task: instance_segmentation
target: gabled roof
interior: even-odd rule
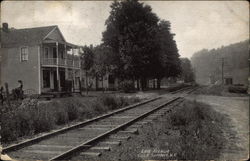
[[[6,46],[18,45],[31,44],[38,44],[42,42],[44,38],[46,38],[55,28],[59,28],[56,25],[54,26],[49,26],[32,28],[18,29],[9,29],[9,31],[7,32],[1,31],[1,43],[3,47]]]

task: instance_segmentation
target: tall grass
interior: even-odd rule
[[[25,100],[23,104],[14,110],[10,112],[2,114],[1,121],[2,125],[1,134],[2,138],[1,142],[7,143],[16,140],[20,137],[26,136],[48,131],[54,129],[56,126],[66,124],[72,121],[77,120],[82,120],[90,118],[114,109],[120,108],[125,106],[139,101],[139,98],[133,98],[117,97],[108,95],[104,95],[96,98],[88,99],[84,99],[80,97],[73,97],[55,100],[48,102],[44,103],[40,103],[32,99],[30,100]]]
[[[211,159],[215,158],[219,156],[220,150],[225,145],[226,141],[222,133],[221,127],[225,126],[224,124],[229,121],[225,116],[219,113],[214,110],[209,106],[205,104],[196,102],[186,101],[183,106],[183,107],[177,110],[171,114],[170,118],[170,122],[173,126],[178,127],[181,136],[179,140],[180,151],[178,153],[178,159],[188,160],[193,159],[197,160],[204,159]]]

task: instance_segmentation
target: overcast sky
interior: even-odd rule
[[[162,19],[170,21],[172,26],[172,32],[176,34],[175,38],[181,57],[191,57],[193,53],[204,48],[210,49],[249,39],[249,5],[247,1],[198,1],[146,1],[143,3],[150,5],[155,13]],[[87,45],[91,44],[98,45],[101,41],[102,33],[105,29],[105,21],[109,15],[111,1],[52,1],[48,2],[38,1],[5,1],[1,3],[1,21],[9,23],[9,27],[20,28],[24,28],[54,25],[58,25],[64,36],[68,42],[80,45]]]

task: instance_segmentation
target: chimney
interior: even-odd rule
[[[9,31],[8,24],[9,23],[3,23],[2,26],[2,28],[4,32],[8,32]]]

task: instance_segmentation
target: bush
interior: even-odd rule
[[[103,95],[99,97],[98,96],[97,102],[99,102],[105,106],[106,106],[110,109],[112,109],[112,110],[117,108],[118,105],[117,102],[118,101],[116,97],[114,96]]]
[[[55,127],[55,122],[56,122],[55,118],[54,113],[52,113],[49,109],[53,108],[49,105],[43,104],[44,105],[40,105],[36,111],[36,114],[33,115],[34,119],[34,133],[38,133],[51,130],[52,129]]]
[[[53,100],[49,102],[44,103],[40,103],[36,100],[32,99],[26,99],[22,102],[20,106],[14,110],[7,113],[2,114],[1,118],[1,122],[3,122],[1,131],[2,141],[6,143],[15,140],[19,137],[30,135],[51,130],[57,125],[61,125],[69,122],[75,120],[83,120],[106,112],[109,110],[117,109],[140,100],[137,98],[128,99],[130,98],[119,97],[108,95],[103,95],[96,98],[86,99],[80,97],[76,97],[66,98],[58,100]]]
[[[197,102],[185,101],[183,105],[176,107],[173,113],[170,113],[170,125],[176,127],[173,129],[178,129],[180,132],[180,136],[178,139],[179,143],[173,145],[177,147],[180,147],[178,151],[177,157],[182,160],[188,160],[192,159],[199,160],[207,160],[207,154],[211,155],[211,151],[215,149],[213,148],[219,147],[219,150],[212,154],[213,155],[219,155],[221,150],[224,145],[226,141],[224,137],[221,129],[225,127],[225,123],[229,123],[229,119],[225,115],[220,113],[216,111],[208,105],[201,103]]]
[[[230,86],[228,87],[228,91],[232,93],[241,93],[246,94],[247,92],[247,87],[246,87],[239,85],[234,86],[236,85],[232,86]]]
[[[122,91],[126,93],[133,92],[135,91],[135,87],[133,81],[125,80],[127,81],[123,81],[119,83],[119,87],[118,88]]]

